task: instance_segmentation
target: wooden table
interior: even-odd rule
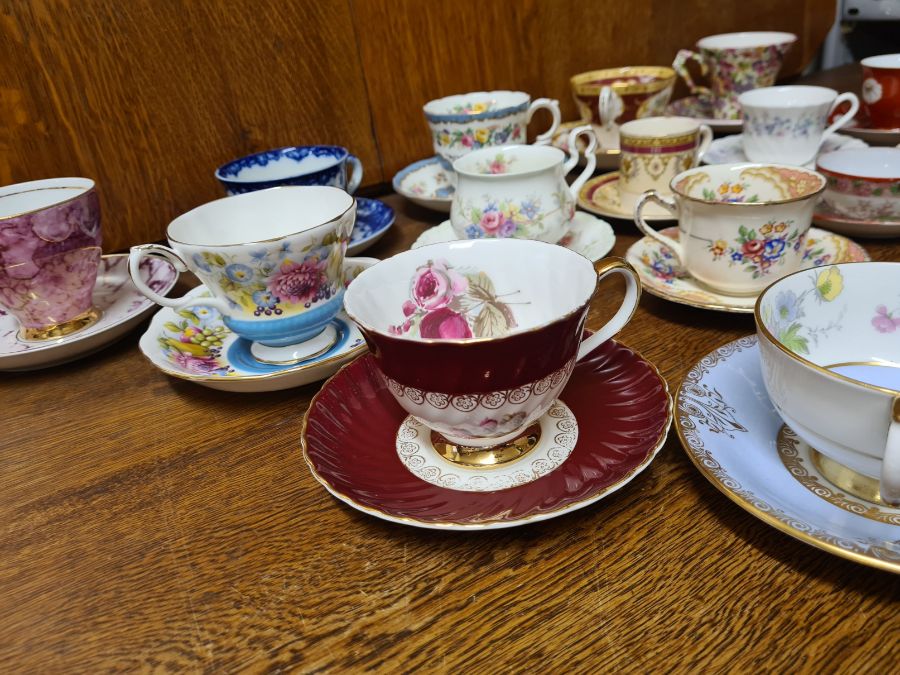
[[[0,381],[0,672],[95,672],[108,670],[211,671],[553,672],[766,671],[888,672],[896,669],[900,628],[900,578],[829,555],[776,531],[728,500],[692,467],[673,430],[655,462],[624,489],[581,511],[526,527],[488,532],[434,532],[385,523],[339,504],[311,476],[299,452],[300,420],[318,385],[280,392],[242,395],[218,392],[164,376],[136,348],[141,329],[94,356],[45,371],[4,375]],[[636,316],[619,337],[657,365],[674,391],[692,364],[719,345],[754,331],[752,316],[708,312],[671,304],[645,293]],[[382,258],[407,248],[423,229],[443,219],[393,194],[385,199],[397,210],[397,225],[367,254]],[[898,260],[900,240],[862,241],[876,260]],[[590,326],[600,325],[619,298],[615,290],[596,299]],[[613,254],[621,256],[637,238],[634,225],[621,221]]]

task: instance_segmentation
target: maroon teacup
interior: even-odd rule
[[[900,129],[900,53],[868,57],[861,61],[863,68],[862,103],[863,110],[870,122],[871,128],[891,130]]]
[[[412,416],[454,445],[478,452],[516,442],[538,418],[547,412],[566,384],[576,362],[618,332],[630,319],[639,301],[640,283],[635,270],[620,258],[609,258],[593,263],[566,248],[533,240],[493,239],[450,242],[421,247],[389,258],[362,272],[348,289],[344,299],[346,312],[360,327],[396,401]],[[625,299],[616,314],[594,334],[582,340],[585,321],[600,280],[615,272],[626,280]]]

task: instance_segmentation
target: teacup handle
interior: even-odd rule
[[[887,441],[883,458],[880,478],[879,489],[882,500],[888,504],[895,507],[900,506],[900,395],[893,399],[892,410],[892,418],[888,432]]]
[[[352,172],[347,182],[346,192],[350,194],[354,194],[361,182],[363,175],[363,168],[360,159],[354,155],[351,154],[347,156],[347,161],[352,167]]]
[[[598,99],[598,111],[601,123],[605,129],[610,130],[613,128],[618,118],[624,110],[624,104],[620,96],[609,86],[605,86],[601,88]]]
[[[643,209],[647,202],[653,202],[672,213],[677,219],[678,215],[677,203],[671,198],[661,195],[655,189],[644,192],[638,199],[633,210],[634,221],[640,231],[644,234],[672,251],[679,265],[684,266],[683,245],[659,233],[644,220]]]
[[[711,94],[710,89],[702,86],[696,85],[687,68],[687,61],[694,60],[699,64],[701,75],[706,76],[708,72],[708,67],[701,54],[685,49],[680,49],[673,62],[672,67],[684,80],[688,86],[692,94]]]
[[[704,155],[708,149],[713,139],[713,133],[711,129],[708,125],[702,124],[699,128],[699,142],[695,151],[694,165],[697,166],[701,161]]]
[[[168,298],[160,295],[147,286],[142,280],[140,274],[140,263],[145,257],[156,256],[168,260],[178,272],[188,272],[188,267],[176,252],[165,246],[154,244],[146,244],[131,247],[129,255],[129,273],[132,281],[139,291],[148,298],[157,304],[178,310],[193,306],[200,306],[213,307],[225,315],[229,314],[231,310],[226,302],[218,298],[211,297],[175,298]]]
[[[641,292],[641,285],[638,274],[632,266],[622,258],[612,257],[594,262],[594,268],[598,278],[598,283],[611,274],[619,274],[623,276],[626,284],[625,297],[617,312],[605,325],[583,341],[579,348],[576,360],[580,360],[600,345],[618,333],[629,322],[637,308]]]
[[[561,114],[559,101],[554,99],[544,98],[540,98],[533,101],[527,112],[526,123],[530,122],[533,115],[537,110],[543,108],[548,110],[552,116],[552,121],[550,129],[537,137],[534,145],[545,145],[551,142],[561,122]]]
[[[579,155],[576,141],[578,136],[585,135],[587,139],[587,145],[585,149],[586,166],[580,175],[569,187],[570,192],[576,200],[581,189],[585,183],[593,174],[596,167],[597,158],[595,152],[598,146],[598,141],[595,133],[591,125],[583,125],[572,129],[567,140],[569,152],[569,157],[563,165],[564,174],[568,174],[578,163]]]
[[[839,95],[835,100],[829,111],[828,118],[840,104],[850,102],[850,109],[843,115],[833,123],[824,131],[819,146],[820,148],[826,139],[834,134],[847,123],[854,118],[859,109],[860,105],[858,97],[853,92],[846,92]]]

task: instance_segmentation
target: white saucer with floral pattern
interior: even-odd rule
[[[763,382],[756,336],[748,336],[725,345],[707,355],[688,372],[676,396],[676,427],[684,449],[698,470],[716,487],[733,501],[764,522],[804,542],[844,558],[894,573],[900,573],[900,510],[864,500],[830,483],[817,465],[816,453],[785,426],[770,401]]]
[[[594,262],[604,257],[612,248],[615,242],[615,235],[609,223],[599,218],[583,212],[576,212],[568,234],[558,243]],[[448,242],[458,239],[449,220],[424,231],[410,247],[414,249],[429,244]]]
[[[414,163],[403,169],[394,176],[392,183],[394,191],[400,194],[417,204],[437,211],[449,213],[455,189],[456,177],[455,172],[448,168],[439,157],[435,156]]]
[[[102,312],[100,318],[90,326],[62,337],[41,341],[24,341],[19,338],[19,324],[13,317],[0,310],[0,371],[21,371],[49,367],[90,354],[117,340],[138,324],[152,309],[155,305],[134,287],[128,272],[128,254],[102,255],[93,294],[94,306]],[[179,274],[170,263],[158,258],[146,258],[139,266],[144,283],[163,296],[174,286]]]
[[[644,290],[663,299],[699,308],[736,313],[752,313],[758,296],[732,296],[720,294],[698,284],[687,271],[680,267],[669,250],[649,237],[643,237],[628,249],[626,259],[638,272]],[[806,238],[802,266],[809,268],[832,263],[870,261],[869,254],[861,247],[849,239],[818,228],[810,228]],[[753,274],[757,265],[742,249],[731,249],[726,241],[710,243],[710,255],[728,257],[729,263],[744,266],[749,274]],[[677,241],[679,232],[677,227],[669,227],[659,232]],[[761,232],[758,240],[763,246],[777,232]]]
[[[621,205],[619,187],[619,172],[615,171],[589,179],[579,192],[577,203],[580,208],[600,216],[622,219],[633,221],[633,212]],[[644,211],[644,219],[649,222],[668,221],[676,220],[673,215],[656,204],[648,202]]]
[[[742,142],[742,133],[719,138],[712,141],[708,149],[702,157],[702,163],[710,165],[717,164],[740,163],[749,161],[744,153]],[[868,147],[867,143],[859,139],[839,134],[836,134],[826,138],[817,154],[821,154],[839,150]],[[804,166],[811,169],[815,169],[815,158]]]

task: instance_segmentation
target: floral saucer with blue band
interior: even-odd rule
[[[871,502],[829,482],[821,455],[800,439],[783,422],[769,399],[762,377],[757,336],[749,336],[729,343],[705,356],[688,372],[676,396],[676,428],[686,453],[703,476],[735,503],[764,522],[801,541],[841,557],[894,573],[900,573],[900,510]]]
[[[441,212],[449,213],[455,189],[456,177],[454,172],[446,167],[441,158],[434,156],[411,164],[396,174],[393,179],[392,184],[394,191],[421,206]]]

